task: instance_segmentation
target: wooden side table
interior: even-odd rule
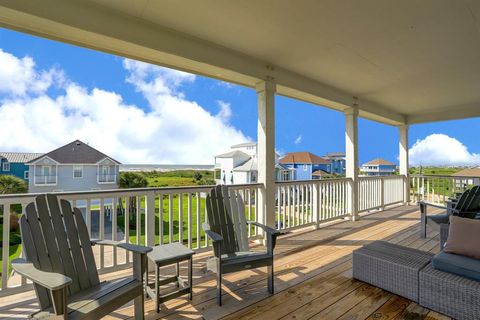
[[[173,243],[165,245],[155,246],[152,251],[147,254],[148,258],[155,264],[155,277],[154,284],[149,284],[147,275],[145,282],[146,292],[149,297],[155,300],[156,312],[160,312],[160,304],[167,301],[188,293],[191,301],[193,296],[192,287],[192,257],[195,252],[191,250],[179,243]],[[160,282],[160,267],[175,264],[176,264],[176,275],[162,280]],[[178,290],[164,295],[160,295],[160,286],[164,285],[170,283],[176,283]],[[186,281],[180,277],[179,263],[188,260],[188,281]]]

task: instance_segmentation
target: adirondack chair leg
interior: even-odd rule
[[[268,291],[270,294],[274,294],[274,274],[273,257],[270,265],[267,267],[268,271],[268,277],[267,281],[268,285]]]
[[[55,314],[58,315],[63,315],[63,319],[68,319],[67,304],[67,288],[61,288],[63,289],[55,290],[51,291],[51,297],[54,310]]]
[[[222,304],[222,275],[221,264],[221,260],[219,259],[217,259],[217,303],[220,307]]]
[[[134,277],[142,282],[147,263],[147,256],[139,253],[133,253],[133,267]],[[134,299],[134,309],[135,319],[140,320],[144,320],[144,294],[142,293]]]
[[[426,217],[427,213],[427,207],[425,204],[421,203],[420,204],[421,219],[420,232],[420,237],[422,238],[426,238],[427,219]]]

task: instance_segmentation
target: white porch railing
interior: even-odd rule
[[[178,241],[195,250],[207,248],[210,244],[201,227],[206,220],[205,196],[212,186],[195,186],[193,187],[123,189],[114,190],[56,193],[60,198],[70,201],[83,212],[87,227],[92,238],[118,240],[138,244],[152,245],[169,243]],[[311,226],[317,227],[320,223],[349,216],[351,212],[351,192],[353,181],[348,178],[338,179],[276,182],[276,200],[275,215],[276,227],[281,230],[291,230],[297,228]],[[22,251],[20,245],[11,236],[9,211],[24,211],[26,205],[34,200],[35,194],[0,195],[0,213],[3,213],[2,252],[1,263],[2,271],[0,296],[15,290],[24,290],[31,287],[25,280],[16,275],[9,276],[9,260]],[[399,176],[359,178],[359,212],[383,208],[384,206],[403,202],[403,177]],[[108,247],[106,248],[95,248],[94,252],[99,272],[104,273],[109,272],[130,266],[131,258],[124,250]],[[229,188],[240,193],[245,202],[247,220],[264,221],[258,217],[257,202],[263,184],[248,184],[246,185],[230,185]],[[249,237],[254,238],[259,235],[257,228],[249,228]]]
[[[330,220],[345,217],[350,214],[348,203],[349,188],[353,180],[346,178],[342,179],[313,180],[299,181],[276,182],[276,200],[277,204],[276,217],[276,227],[280,230],[284,230],[313,225]]]
[[[480,184],[480,177],[456,176],[419,175],[410,176],[410,187],[411,199],[413,202],[417,202],[421,200],[427,201],[438,204],[445,204],[445,202],[448,198],[453,196],[457,193],[461,193],[471,186]]]
[[[89,231],[92,238],[117,240],[129,243],[152,245],[176,242],[180,242],[196,251],[209,246],[209,241],[201,227],[206,220],[206,212],[205,199],[212,186],[193,187],[123,189],[113,190],[57,193],[59,198],[68,200],[82,211]],[[35,194],[23,194],[21,195],[0,195],[0,211],[3,217],[2,247],[1,265],[2,269],[1,290],[2,295],[10,291],[28,288],[26,280],[14,275],[10,277],[9,266],[10,255],[21,252],[21,245],[17,243],[12,244],[10,234],[10,213],[15,209],[24,212],[26,205],[34,200]],[[94,248],[95,257],[99,272],[104,273],[109,272],[129,266],[132,259],[125,251],[114,248]],[[256,208],[257,198],[262,184],[250,184],[246,185],[234,185],[228,187],[240,193],[245,201],[247,219],[257,221]],[[254,237],[258,235],[256,228],[250,228],[249,237]]]
[[[405,202],[404,195],[404,191],[405,176],[391,175],[389,176],[363,177],[359,177],[358,188],[358,211],[363,212],[378,209],[382,209],[386,206],[395,204]]]

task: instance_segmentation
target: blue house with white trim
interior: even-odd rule
[[[345,153],[341,152],[331,152],[322,157],[329,160],[330,160],[332,165],[331,167],[331,171],[330,173],[334,174],[343,175],[345,174],[346,162],[346,157]]]
[[[318,156],[309,152],[292,152],[286,154],[279,162],[283,167],[294,169],[294,175],[293,180],[305,180],[318,179],[332,173],[332,161],[328,159]]]
[[[0,175],[11,175],[23,179],[28,182],[29,180],[29,171],[28,162],[43,155],[42,153],[30,153],[8,152],[0,152]]]

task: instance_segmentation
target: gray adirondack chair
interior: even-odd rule
[[[435,204],[424,201],[419,201],[419,205],[421,214],[421,224],[420,235],[422,238],[426,238],[427,225],[437,231],[441,231],[443,224],[448,226],[450,215],[454,215],[467,218],[477,219],[480,218],[480,186],[474,186],[474,187],[463,192],[455,202],[454,200],[453,206],[449,207]],[[427,207],[431,206],[438,209],[444,209],[446,213],[434,215],[427,215]],[[444,242],[440,241],[441,249],[443,247]]]
[[[146,269],[146,253],[152,250],[151,248],[106,240],[91,241],[81,211],[77,208],[72,208],[69,202],[65,200],[58,201],[56,196],[48,194],[37,196],[34,203],[30,203],[26,208],[26,214],[20,218],[20,227],[26,259],[15,259],[12,263],[13,269],[33,282],[41,310],[31,316],[35,318],[56,318],[60,315],[65,319],[98,319],[117,309],[134,298],[135,319],[144,319],[144,304],[143,275]],[[110,282],[100,282],[96,267],[92,248],[94,244],[115,246],[133,252],[133,277]]]
[[[219,185],[212,189],[206,200],[207,216],[208,223],[203,224],[203,228],[212,241],[213,245],[214,256],[207,261],[207,270],[214,271],[217,275],[217,301],[218,305],[222,305],[222,275],[233,272],[260,267],[268,266],[268,290],[272,295],[274,292],[274,249],[276,242],[276,238],[280,233],[276,230],[254,221],[246,221],[244,202],[240,194],[236,191],[230,190],[224,185]],[[263,229],[267,236],[267,252],[253,252],[249,250],[247,231],[247,225],[253,225]]]

